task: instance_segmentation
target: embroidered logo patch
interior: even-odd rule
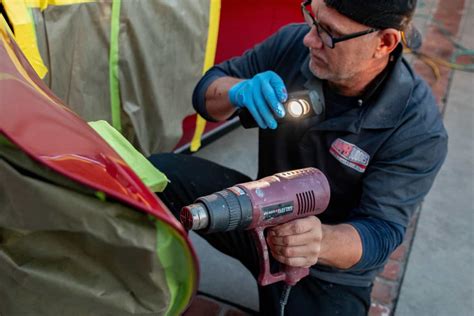
[[[332,144],[330,149],[330,153],[340,162],[345,165],[359,172],[364,173],[371,157],[364,151],[353,144],[350,143],[339,138],[337,138]]]

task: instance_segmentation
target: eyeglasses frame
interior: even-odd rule
[[[379,29],[373,28],[345,35],[339,37],[335,37],[318,22],[310,11],[305,7],[311,4],[312,0],[308,0],[301,3],[301,9],[304,18],[305,12],[312,20],[313,25],[314,25],[319,36],[321,37],[321,30],[327,34],[331,40],[331,43],[326,43],[324,40],[323,42],[325,45],[332,49],[334,48],[336,43],[342,42],[348,40],[379,31]]]

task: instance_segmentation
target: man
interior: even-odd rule
[[[311,166],[318,168],[327,176],[331,187],[331,200],[328,209],[320,216],[300,219],[272,228],[266,236],[274,260],[291,266],[311,268],[310,275],[299,282],[291,292],[286,309],[287,315],[366,315],[370,306],[370,294],[374,277],[382,268],[390,254],[401,242],[411,216],[429,190],[446,156],[447,138],[435,101],[428,87],[411,69],[401,55],[401,32],[408,26],[416,5],[414,0],[373,1],[351,0],[313,0],[300,5],[307,24],[288,25],[244,55],[215,66],[201,80],[194,91],[193,102],[196,109],[207,120],[222,121],[247,110],[259,127],[259,178],[278,172]],[[208,194],[249,179],[235,171],[191,157],[157,155],[150,160],[171,178],[171,185],[161,197],[174,212],[200,195]],[[258,263],[252,243],[245,233],[233,232],[204,236],[217,248],[241,261],[254,275],[258,275]],[[286,122],[283,103],[291,92],[300,90],[316,91],[324,104],[324,113]],[[259,288],[261,314],[268,315],[278,314],[282,283]]]

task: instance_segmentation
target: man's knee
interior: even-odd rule
[[[177,159],[176,154],[170,153],[161,153],[157,154],[154,154],[147,158],[156,168],[165,174],[167,174],[171,169],[172,171],[175,167],[176,169]]]

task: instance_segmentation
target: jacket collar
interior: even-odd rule
[[[402,57],[402,46],[400,43],[392,55],[393,63],[387,71],[377,78],[371,84],[359,101],[360,106],[353,109],[345,113],[341,116],[319,122],[313,129],[319,130],[346,131],[354,133],[359,133],[361,128],[370,129],[381,129],[394,127],[400,119],[409,101],[413,88],[414,75],[411,69],[407,63]],[[322,87],[322,80],[314,76],[309,68],[309,54],[300,70],[302,74],[307,80],[304,85],[306,89],[315,90],[321,95],[321,99],[324,100],[324,95]]]

